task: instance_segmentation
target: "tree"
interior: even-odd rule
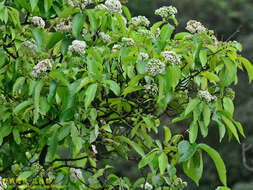
[[[249,61],[240,55],[241,45],[237,42],[226,42],[218,41],[211,30],[206,29],[202,24],[194,20],[188,21],[186,29],[189,32],[173,33],[178,23],[175,16],[177,9],[171,6],[161,7],[154,13],[162,17],[162,21],[157,22],[150,27],[150,21],[144,16],[132,17],[127,7],[122,5],[118,0],[95,1],[33,0],[7,0],[0,3],[1,36],[0,105],[0,139],[1,175],[8,178],[18,176],[16,180],[22,182],[26,189],[30,188],[36,178],[44,179],[44,184],[63,186],[69,189],[178,189],[183,189],[187,184],[177,176],[176,168],[182,167],[186,175],[198,184],[203,172],[202,153],[206,152],[214,161],[222,186],[216,189],[228,190],[225,164],[216,150],[206,144],[200,142],[200,135],[204,137],[208,136],[208,127],[211,121],[217,123],[220,141],[227,135],[230,140],[233,136],[240,143],[239,134],[245,136],[241,124],[233,119],[233,104],[234,92],[229,86],[237,83],[237,69],[247,69],[250,82],[253,78],[253,67]],[[125,176],[117,176],[113,161],[120,157],[134,161],[143,175],[133,183]],[[181,133],[172,135],[169,125],[183,120],[189,121],[189,127]],[[160,125],[160,117],[166,113],[172,119],[167,126],[163,126],[164,134],[163,141],[156,138]],[[2,186],[10,182],[6,179],[2,179]]]

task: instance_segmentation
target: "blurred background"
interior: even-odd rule
[[[142,15],[147,17],[153,23],[160,18],[153,14],[156,9],[164,5],[174,5],[178,10],[178,14],[176,15],[180,23],[176,32],[183,31],[188,20],[193,19],[200,21],[206,27],[213,30],[219,40],[225,40],[231,37],[232,34],[240,28],[240,32],[233,36],[231,40],[235,40],[243,44],[243,50],[242,54],[252,62],[253,62],[253,0],[128,0],[127,6],[129,7],[133,17],[134,16]],[[229,143],[226,136],[221,143],[219,143],[217,126],[211,126],[210,134],[204,141],[219,151],[227,166],[228,184],[233,190],[253,190],[253,147],[245,147],[249,149],[245,153],[245,157],[247,162],[247,166],[243,163],[242,154],[242,148],[243,144],[248,145],[253,144],[253,84],[249,85],[247,74],[240,71],[238,71],[239,81],[237,86],[232,86],[236,93],[235,104],[235,119],[241,122],[244,127],[247,138],[245,139],[241,138],[241,144],[238,144],[234,139]],[[220,184],[216,172],[215,166],[211,160],[207,157],[204,157],[204,173],[202,178],[200,181],[200,187],[198,187],[185,177],[183,173],[179,176],[188,182],[187,190],[213,190]],[[127,168],[128,176],[133,178],[139,176],[136,171],[131,169],[131,163],[129,163],[118,165],[125,171],[122,167]],[[127,0],[121,0],[126,2]]]

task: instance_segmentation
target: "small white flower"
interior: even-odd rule
[[[120,50],[121,49],[121,45],[119,44],[114,44],[114,46],[112,48],[112,52],[115,52]]]
[[[109,12],[121,14],[122,12],[122,6],[119,0],[106,0],[105,5],[107,8]]]
[[[166,62],[170,63],[172,65],[177,65],[181,64],[181,56],[177,54],[173,51],[165,51],[161,53],[163,57],[164,57]]]
[[[81,10],[85,9],[87,5],[94,3],[93,2],[93,0],[68,0],[68,4],[72,7],[76,7]]]
[[[32,73],[31,73],[34,78],[39,78],[43,77],[46,71],[48,71],[52,70],[52,66],[50,60],[48,59],[46,59],[41,61],[33,67],[33,69]]]
[[[148,84],[144,85],[145,91],[145,92],[150,93],[158,93],[158,88],[156,84],[154,83],[150,84]]]
[[[130,24],[134,25],[136,27],[140,26],[144,26],[148,27],[150,25],[150,21],[144,16],[137,16],[139,17],[135,17],[131,18],[131,19],[129,23]]]
[[[83,55],[85,52],[86,45],[87,46],[85,41],[74,40],[73,42],[72,40],[72,45],[69,46],[69,51],[79,53],[77,54]]]
[[[141,28],[142,29],[138,29],[138,33],[142,36],[144,36],[148,38],[149,39],[155,39],[155,37],[153,33],[149,30]]]
[[[95,145],[91,145],[91,148],[94,154],[97,154],[98,153]]]
[[[149,73],[150,73],[151,76],[155,76],[164,72],[165,70],[165,64],[158,59],[154,58],[153,58],[148,62],[147,66],[148,64],[148,68],[147,68]]]
[[[140,187],[143,188],[144,186],[144,189],[152,190],[153,189],[152,185],[147,182],[145,184],[141,184]]]
[[[0,190],[4,190],[7,189],[7,186],[5,182],[4,182],[2,177],[0,175]]]
[[[128,38],[124,37],[122,38],[122,42],[123,42],[129,46],[133,46],[134,44],[134,40],[132,38]]]
[[[199,33],[203,32],[207,30],[201,23],[195,20],[191,20],[187,22],[186,30],[187,30],[191,33]]]
[[[71,175],[70,176],[70,180],[75,183],[76,181],[82,178],[82,171],[79,169],[72,168],[70,169]]]
[[[104,43],[108,43],[111,42],[111,37],[103,32],[100,32],[99,35],[102,39],[102,40]]]
[[[38,27],[44,28],[45,26],[45,22],[41,17],[35,16],[33,17],[32,18],[32,23],[36,26],[40,26]]]
[[[23,43],[24,45],[25,46],[30,49],[33,55],[35,55],[37,51],[38,48],[37,45],[36,45],[34,40],[32,39],[33,40],[27,41]]]
[[[147,53],[141,52],[139,54],[142,59],[148,59],[149,57],[149,55]]]
[[[217,99],[217,97],[216,96],[212,96],[207,90],[203,91],[205,90],[199,90],[198,95],[199,93],[200,98],[204,99],[207,103],[211,102],[212,101],[216,101]]]
[[[158,27],[155,34],[155,38],[158,38],[160,35],[161,31],[159,27]]]
[[[88,32],[89,31],[85,28],[82,29],[82,34],[83,36],[87,34]]]
[[[160,8],[155,11],[155,14],[160,16],[164,19],[162,20],[168,20],[170,16],[175,17],[176,12],[177,14],[177,9],[175,7],[171,6],[164,6]]]
[[[62,32],[71,32],[72,30],[72,18],[71,16],[65,19],[61,18],[63,19],[60,19],[60,23],[56,25],[56,27],[57,31]]]

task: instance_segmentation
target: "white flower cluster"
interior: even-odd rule
[[[92,2],[93,4],[93,0],[68,0],[68,4],[72,7],[76,7],[81,10],[85,9],[87,5],[91,4]]]
[[[140,186],[143,190],[143,188],[148,190],[152,190],[153,189],[152,185],[147,182],[145,184],[141,184]]]
[[[145,29],[141,28],[143,29],[138,29],[138,33],[142,36],[145,36],[149,39],[155,39],[155,35],[149,30]]]
[[[148,59],[149,57],[150,56],[146,53],[142,52],[140,52],[139,55],[142,59]]]
[[[147,65],[148,65],[148,69],[147,67],[149,73],[150,73],[151,76],[155,76],[164,72],[165,70],[165,64],[158,59],[154,58],[153,58],[150,60],[149,61]]]
[[[103,33],[105,32],[100,32],[99,35],[102,39],[102,40],[104,43],[108,43],[111,42],[111,38],[110,35]]]
[[[76,181],[82,178],[82,171],[79,169],[72,168],[70,169],[71,175],[70,176],[70,180],[75,183]]]
[[[33,69],[32,73],[31,73],[34,78],[39,78],[43,76],[46,71],[48,71],[52,70],[52,65],[50,60],[48,59],[46,59],[41,61],[33,67]]]
[[[217,97],[216,96],[212,96],[207,90],[203,91],[205,90],[199,90],[198,95],[199,93],[200,98],[204,99],[207,103],[211,102],[212,101],[216,101],[217,99]]]
[[[37,45],[36,45],[34,40],[32,39],[31,41],[27,41],[23,43],[25,47],[29,48],[31,51],[33,55],[35,55],[37,51],[38,48]]]
[[[103,4],[99,4],[95,6],[95,9],[98,10],[108,10],[108,8]]]
[[[170,16],[175,17],[175,13],[176,15],[177,13],[178,12],[176,8],[172,6],[164,6],[160,8],[155,11],[155,14],[160,16],[164,19],[162,20],[168,20],[168,19]]]
[[[60,19],[60,23],[56,25],[56,27],[57,31],[62,32],[71,32],[72,30],[72,18],[71,16],[65,19],[64,18]]]
[[[201,23],[195,20],[191,20],[187,22],[186,30],[187,30],[191,33],[198,33],[203,32],[207,30]]]
[[[120,1],[118,0],[106,0],[105,5],[106,6],[108,11],[112,13],[116,13],[121,14],[122,12],[122,6]]]
[[[154,83],[150,84],[148,84],[144,85],[145,91],[145,92],[150,93],[158,93],[158,86]]]
[[[166,62],[168,62],[172,65],[177,65],[181,64],[181,56],[177,54],[173,51],[164,51],[161,53],[163,57],[164,57]]]
[[[36,26],[40,26],[38,27],[44,28],[45,26],[45,22],[42,18],[37,16],[33,16],[32,19],[32,23]]]
[[[7,186],[5,182],[3,182],[3,180],[1,176],[0,177],[0,190],[8,189],[7,188]]]
[[[82,31],[82,35],[85,36],[88,32],[89,31],[85,28],[83,28]]]
[[[144,26],[148,27],[150,25],[150,21],[144,16],[139,16],[131,18],[130,22],[128,23],[134,25],[136,27],[140,26]]]
[[[112,48],[112,52],[115,52],[120,50],[121,49],[121,45],[119,44],[114,44],[114,46]]]
[[[122,42],[123,42],[129,46],[133,46],[134,44],[134,40],[132,38],[128,38],[124,37],[122,38]]]
[[[72,45],[69,46],[69,51],[79,53],[77,54],[83,55],[85,52],[86,45],[87,46],[85,41],[74,40],[73,42],[72,40]]]

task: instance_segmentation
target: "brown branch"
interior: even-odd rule
[[[243,166],[249,171],[253,172],[253,167],[251,167],[247,164],[246,153],[248,150],[252,148],[252,144],[248,145],[248,146],[244,143],[242,143],[242,156]]]

